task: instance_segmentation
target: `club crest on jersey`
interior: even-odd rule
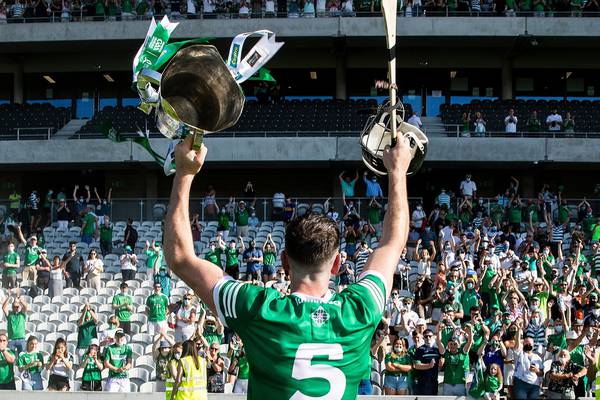
[[[316,326],[320,327],[326,323],[329,319],[330,317],[326,310],[321,306],[320,306],[311,314],[311,318]]]

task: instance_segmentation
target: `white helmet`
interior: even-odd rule
[[[387,175],[386,169],[383,163],[383,152],[386,146],[395,146],[395,140],[392,144],[391,113],[392,109],[395,109],[397,114],[396,118],[397,132],[410,140],[412,160],[407,171],[407,175],[411,175],[418,171],[424,160],[427,151],[428,139],[424,133],[418,128],[405,122],[404,121],[405,110],[403,104],[399,101],[392,107],[389,101],[385,104],[378,107],[377,114],[369,117],[361,134],[360,142],[362,149],[362,157],[365,164],[370,170],[379,175]]]

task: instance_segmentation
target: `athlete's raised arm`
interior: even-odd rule
[[[370,256],[365,267],[365,271],[376,271],[384,276],[386,288],[386,298],[390,293],[393,282],[393,276],[403,249],[405,247],[409,230],[409,213],[406,183],[406,173],[411,160],[410,148],[407,140],[399,136],[396,146],[391,149],[387,148],[384,152],[383,160],[388,172],[389,187],[388,192],[388,208],[384,219],[382,235],[377,248]]]
[[[192,150],[192,134],[186,139],[176,146],[175,153],[176,170],[165,224],[164,253],[168,265],[174,273],[189,285],[202,300],[206,304],[214,311],[213,289],[216,284],[224,275],[223,271],[212,263],[196,257],[194,250],[192,234],[189,219],[189,199],[191,186],[195,175],[201,170],[208,149],[203,145],[199,151]]]

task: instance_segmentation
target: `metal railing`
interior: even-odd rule
[[[575,138],[596,139],[600,138],[600,132],[575,132],[555,131],[535,132],[519,131],[515,132],[497,131],[476,132],[474,131],[462,131],[464,124],[444,124],[443,126],[449,137],[466,138],[488,137],[525,138],[551,138],[560,139]]]
[[[277,18],[330,18],[353,17],[377,17],[382,16],[380,12],[345,10],[318,10],[307,12],[300,10],[289,10],[289,4],[296,4],[288,1],[288,10],[283,12],[279,11],[269,12],[264,9],[256,12],[241,13],[237,10],[222,9],[211,12],[205,12],[199,7],[200,11],[194,14],[182,13],[166,13],[172,20],[197,19],[236,19]],[[559,11],[550,10],[540,11],[528,11],[508,10],[503,13],[494,12],[483,4],[481,10],[470,9],[458,11],[447,7],[431,8],[415,6],[409,11],[403,9],[398,11],[398,17],[523,17],[531,18],[558,17],[562,18],[569,17],[600,17],[600,12],[583,10]],[[50,12],[47,17],[39,17],[27,16],[15,17],[9,16],[5,21],[9,23],[54,23],[119,21],[148,20],[154,17],[160,19],[163,14],[146,13],[138,16],[135,12],[129,13],[123,13],[120,9],[115,16],[103,15],[89,15],[85,9],[78,9],[64,13],[60,11]],[[1,25],[4,20],[0,20]]]
[[[3,140],[51,140],[53,133],[57,130],[53,127],[20,127],[16,128],[10,128],[6,130],[0,130],[0,141]]]
[[[108,212],[113,221],[125,221],[129,218],[141,221],[149,220],[154,221],[162,219],[169,201],[169,198],[114,198]],[[234,204],[238,204],[243,200],[260,221],[281,220],[283,208],[271,197],[258,197],[256,198],[233,198]],[[213,221],[217,218],[216,208],[211,205],[216,204],[219,209],[224,207],[229,210],[228,206],[231,198],[217,198],[211,199],[194,197],[190,199],[189,205],[190,209],[190,217],[197,213],[202,221]],[[341,220],[344,212],[344,199],[337,197],[328,198],[324,197],[298,197],[290,196],[297,210],[306,211],[314,207],[327,213],[325,207],[327,199],[330,205],[334,206]],[[367,217],[371,198],[361,197],[353,197],[352,200],[357,213],[363,218]],[[9,200],[0,198],[0,215],[7,215],[9,208]],[[76,213],[76,207],[72,198],[67,198],[67,206],[71,209],[72,220],[78,220]],[[51,222],[56,221],[56,214],[57,202],[55,201],[51,208],[49,216],[42,215],[43,218],[50,218]],[[423,201],[423,197],[409,197],[409,204],[413,206]],[[22,203],[19,213],[27,215],[27,205]],[[387,202],[387,197],[378,200],[384,207]],[[97,201],[91,200],[89,205],[97,208]],[[41,204],[39,209],[43,210]]]

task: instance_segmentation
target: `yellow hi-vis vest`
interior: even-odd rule
[[[199,369],[197,369],[191,356],[186,356],[180,360],[182,365],[183,375],[175,397],[176,400],[207,400],[207,382],[206,371],[207,369],[206,362],[202,357],[198,357],[199,365]]]
[[[171,376],[171,367],[173,364],[176,371],[177,365],[177,360],[172,359],[174,360],[169,361],[167,371],[167,378],[165,382],[165,398],[166,400],[170,400],[171,398],[173,388],[174,384],[174,377]]]

